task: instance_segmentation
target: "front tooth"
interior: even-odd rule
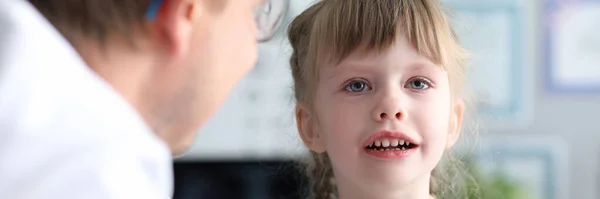
[[[381,141],[380,140],[376,140],[375,142],[375,146],[379,147],[380,145],[381,147]]]
[[[400,140],[399,143],[399,145],[404,145],[405,143],[405,141],[404,140]]]
[[[391,140],[390,146],[395,147],[397,147],[399,143],[399,141],[394,139],[395,140]]]
[[[384,139],[382,142],[382,146],[385,147],[389,147],[390,145],[390,141],[388,139]]]
[[[401,150],[405,150],[405,147],[402,147]]]

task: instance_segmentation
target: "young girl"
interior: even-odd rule
[[[437,0],[321,0],[296,18],[290,26],[288,36],[293,48],[291,64],[295,85],[295,97],[297,101],[296,116],[300,136],[311,151],[313,161],[306,167],[311,181],[312,198],[321,199],[339,198],[344,199],[393,199],[466,198],[457,194],[454,175],[459,171],[452,158],[447,158],[448,151],[458,139],[465,110],[463,92],[466,52],[460,45]]]

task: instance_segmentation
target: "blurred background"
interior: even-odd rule
[[[471,112],[458,150],[480,183],[486,199],[600,199],[600,141],[600,49],[600,0],[445,0],[453,10],[452,19],[458,34],[465,47],[473,53],[469,85],[474,90],[476,112]],[[271,0],[256,12],[261,31],[260,57],[256,68],[238,85],[224,106],[202,131],[189,153],[175,160],[176,199],[223,198],[247,199],[286,198],[302,198],[306,193],[306,181],[296,163],[307,152],[297,135],[293,115],[292,81],[288,61],[291,50],[285,37],[286,28],[292,18],[309,6],[315,0]]]

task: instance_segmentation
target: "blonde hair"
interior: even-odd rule
[[[310,7],[294,19],[288,28],[288,38],[291,44],[293,51],[290,61],[294,83],[295,97],[298,103],[308,104],[311,108],[316,84],[319,80],[319,65],[326,63],[339,63],[358,47],[366,44],[367,50],[381,52],[393,45],[400,32],[404,34],[419,53],[428,58],[448,72],[453,99],[464,99],[463,84],[465,80],[467,52],[461,46],[447,18],[442,9],[443,5],[437,0],[321,0]],[[459,188],[460,184],[454,183],[458,178],[467,174],[464,170],[459,160],[446,153],[441,162],[432,172],[431,186],[430,193],[439,198],[465,198]],[[305,166],[308,175],[311,179],[311,197],[317,199],[331,199],[336,198],[336,194],[331,165],[327,153],[318,154],[311,151],[311,160]]]

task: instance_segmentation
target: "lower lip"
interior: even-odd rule
[[[387,158],[385,159],[394,158],[405,158],[409,156],[416,151],[417,147],[414,147],[414,148],[403,150],[387,150],[381,151],[377,150],[365,149],[367,153],[367,154],[380,158]]]

